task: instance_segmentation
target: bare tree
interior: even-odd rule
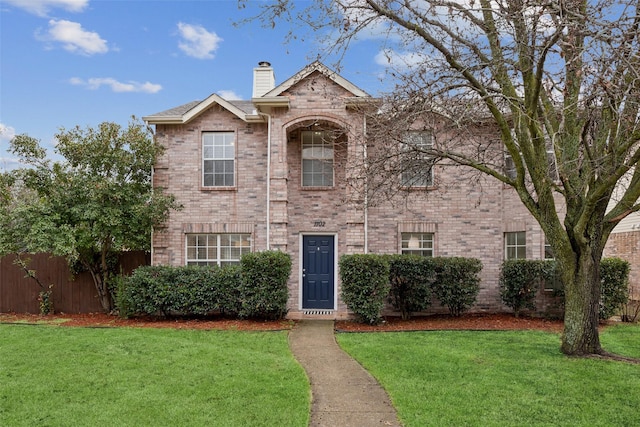
[[[624,217],[640,209],[640,169],[635,168],[640,156],[640,46],[639,42],[640,4],[638,0],[315,0],[298,11],[293,0],[268,1],[260,18],[273,26],[280,20],[298,22],[326,38],[327,55],[343,55],[359,37],[385,34],[382,51],[389,63],[389,74],[396,82],[376,125],[390,136],[389,123],[398,131],[435,122],[457,132],[457,136],[412,150],[414,161],[422,159],[448,161],[491,176],[514,189],[525,206],[539,222],[556,256],[565,290],[565,325],[561,348],[564,353],[574,355],[603,354],[598,335],[598,309],[600,290],[600,261],[606,241],[615,225]],[[463,138],[470,123],[484,123],[495,138]],[[503,151],[510,157],[511,170],[504,169],[501,159]],[[549,170],[550,155],[557,160],[557,168]],[[387,141],[403,141],[399,132]],[[397,176],[398,170],[388,166],[388,173]],[[388,148],[383,164],[390,165]]]

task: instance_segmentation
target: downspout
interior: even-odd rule
[[[368,171],[367,148],[367,127],[366,112],[363,112],[363,153],[365,173],[364,192],[365,190],[364,199],[364,253],[368,255]]]
[[[155,227],[151,226],[151,231],[150,235],[151,239],[150,250],[150,260],[152,265],[153,265],[154,257],[154,228]],[[153,194],[154,188],[153,184],[154,174],[154,165],[152,165],[151,168],[151,190]],[[154,144],[156,144],[155,133],[155,131],[153,135],[153,140]],[[148,129],[149,125],[148,121],[144,121],[145,124]]]
[[[271,164],[271,143],[272,139],[271,134],[271,115],[266,113],[258,112],[258,114],[267,117],[268,121],[267,132],[268,132],[267,151],[267,174],[266,181],[267,179],[266,198],[266,250],[270,250],[270,186]]]

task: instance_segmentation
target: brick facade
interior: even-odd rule
[[[604,254],[605,257],[617,257],[625,260],[630,263],[630,275],[629,279],[630,293],[631,298],[640,302],[640,231],[627,231],[619,233],[613,233],[609,238]]]
[[[454,166],[436,166],[434,170],[435,187],[428,190],[405,192],[394,199],[366,207],[349,180],[356,159],[362,159],[364,126],[363,112],[348,107],[356,99],[369,97],[316,62],[254,102],[253,107],[216,98],[200,104],[196,103],[144,118],[155,126],[157,141],[167,149],[154,170],[154,185],[165,187],[185,208],[172,214],[165,227],[154,234],[152,264],[184,265],[186,261],[186,235],[190,233],[246,233],[251,235],[252,250],[277,249],[291,254],[293,265],[290,281],[289,317],[296,319],[305,315],[301,293],[302,269],[302,235],[325,234],[336,236],[335,263],[342,254],[364,253],[400,253],[402,232],[434,233],[434,256],[476,257],[483,262],[481,290],[474,311],[507,311],[500,299],[498,285],[499,270],[504,256],[504,232],[525,230],[527,258],[538,259],[544,255],[544,237],[538,225],[525,209],[514,192],[497,181],[487,177],[471,181]],[[340,133],[334,149],[334,186],[325,188],[302,188],[302,158],[301,131],[316,127]],[[202,132],[227,131],[235,134],[235,186],[231,188],[206,188],[202,186]],[[340,298],[340,284],[336,274],[334,307],[327,315],[337,318],[349,316],[346,307]],[[243,106],[245,117],[234,106]],[[442,310],[436,305],[431,311]]]

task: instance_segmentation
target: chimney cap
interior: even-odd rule
[[[261,61],[258,63],[259,67],[270,67],[271,65],[271,63],[267,61]]]

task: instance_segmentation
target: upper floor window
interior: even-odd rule
[[[432,257],[434,254],[434,233],[401,233],[401,248],[402,254],[411,254]]]
[[[545,139],[548,175],[550,179],[557,181],[559,178],[558,174],[557,163],[555,153],[552,142],[550,138],[546,137]],[[511,154],[507,151],[505,151],[504,166],[504,171],[505,175],[511,179],[515,179],[517,174],[515,163]],[[514,136],[513,135],[515,141],[515,134]]]
[[[334,183],[334,144],[326,131],[303,131],[301,135],[302,143],[302,187],[331,187]]]
[[[526,259],[526,232],[507,232],[504,234],[505,254],[505,259],[509,260],[512,259]]]
[[[203,187],[233,187],[235,184],[235,136],[233,132],[206,132],[202,134],[203,154]]]
[[[548,240],[545,235],[544,252],[544,259],[547,260],[551,260],[555,259],[551,246]]]
[[[403,142],[406,153],[403,157],[402,164],[401,185],[407,187],[427,187],[433,185],[433,164],[431,156],[427,154],[427,150],[431,149],[433,144],[433,137],[431,131],[409,131]]]
[[[186,237],[187,241],[186,250],[187,248],[186,261],[187,265],[215,265],[238,264],[242,255],[251,251],[251,234],[188,234]]]

